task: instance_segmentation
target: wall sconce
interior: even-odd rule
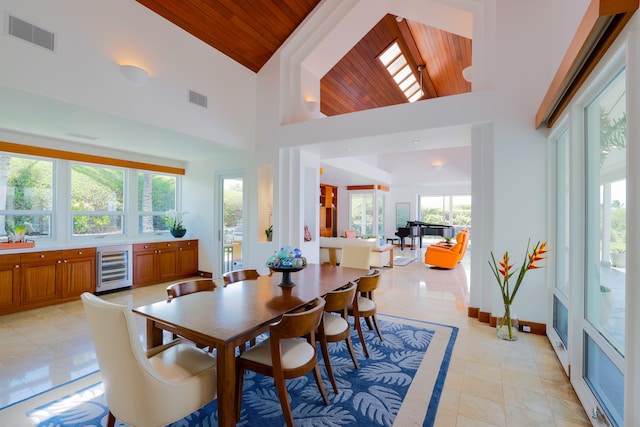
[[[472,66],[468,66],[462,70],[462,75],[465,80],[470,83],[472,82]]]
[[[442,168],[443,164],[443,162],[439,161],[434,161],[431,163],[431,167],[436,170],[440,170]]]
[[[126,79],[131,83],[135,85],[141,85],[147,82],[149,76],[147,71],[139,67],[132,65],[120,65],[121,72]]]
[[[304,102],[307,108],[310,112],[314,112],[317,111],[319,104],[316,100],[312,99],[305,99]]]

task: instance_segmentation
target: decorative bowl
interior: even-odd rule
[[[270,270],[277,272],[282,272],[282,280],[279,286],[284,287],[288,287],[295,286],[295,283],[291,281],[290,273],[297,272],[303,270],[306,266],[298,267],[269,266]]]

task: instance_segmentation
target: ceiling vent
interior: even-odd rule
[[[8,31],[11,35],[52,51],[54,51],[54,44],[55,34],[34,25],[13,16],[9,15]]]
[[[204,95],[191,90],[189,90],[189,102],[203,107],[207,109],[207,96]]]

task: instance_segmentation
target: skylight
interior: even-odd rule
[[[420,85],[410,67],[397,42],[393,42],[378,58],[385,67],[400,89],[405,95],[409,102],[414,102],[418,100],[422,97],[422,93]]]

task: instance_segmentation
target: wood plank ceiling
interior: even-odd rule
[[[422,75],[424,99],[469,92],[472,86],[462,78],[462,70],[471,64],[471,40],[407,19],[398,20],[392,15],[387,15],[321,79],[321,113],[330,116],[409,102],[377,58],[391,44],[397,40],[416,77],[420,81],[419,65],[425,65]],[[141,4],[254,72],[258,72],[321,0],[136,0]]]

